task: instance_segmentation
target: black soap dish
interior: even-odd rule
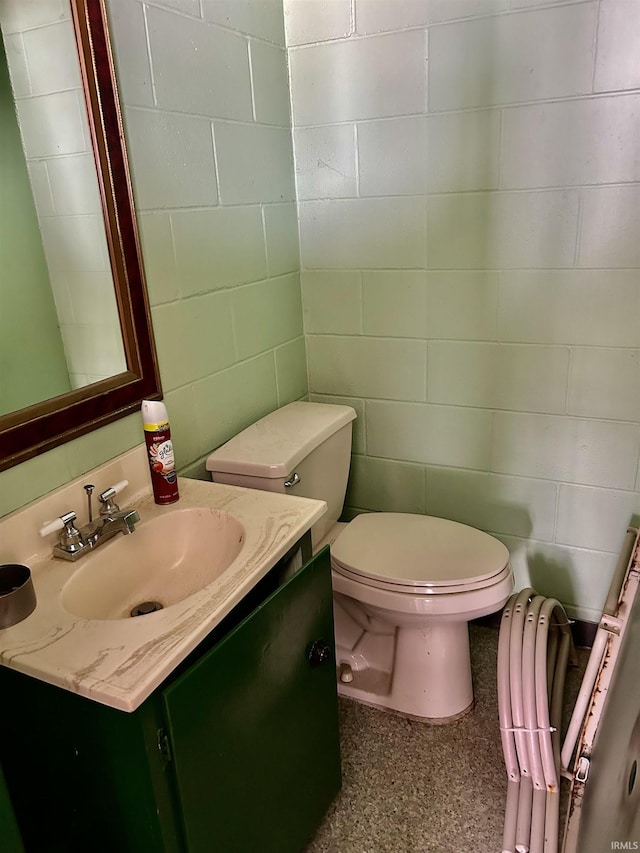
[[[19,564],[2,564],[0,568],[0,629],[7,628],[21,621],[31,614],[36,606],[36,597],[29,568]]]

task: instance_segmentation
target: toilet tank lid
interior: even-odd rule
[[[212,453],[207,459],[206,466],[208,471],[274,479],[289,476],[297,464],[329,437],[356,418],[356,411],[349,406],[306,402],[293,402],[272,412],[245,429]]]

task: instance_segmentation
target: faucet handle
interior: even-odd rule
[[[41,537],[45,537],[52,533],[62,529],[68,524],[76,520],[76,512],[71,511],[51,521],[45,523],[39,530],[39,534]]]
[[[114,494],[117,494],[124,490],[129,484],[128,480],[124,479],[124,480],[118,482],[109,488],[113,490]]]
[[[62,530],[58,543],[54,548],[54,556],[60,556],[70,560],[73,556],[86,547],[86,543],[81,532],[76,528],[74,523],[77,517],[75,511],[69,511],[53,521],[45,523],[40,529],[39,534],[44,537],[58,530]]]
[[[129,484],[128,480],[123,480],[109,487],[99,495],[99,500],[102,505],[100,511],[101,515],[107,515],[119,511],[119,508],[113,499],[116,495],[125,489]]]

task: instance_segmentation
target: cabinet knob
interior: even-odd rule
[[[314,667],[321,666],[330,660],[331,656],[331,648],[325,639],[319,637],[310,647],[308,654],[308,660],[311,666]]]

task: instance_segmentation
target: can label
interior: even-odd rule
[[[152,469],[167,478],[173,473],[175,473],[175,459],[171,440],[165,440],[158,444],[152,444],[149,448],[149,452],[150,462]]]

